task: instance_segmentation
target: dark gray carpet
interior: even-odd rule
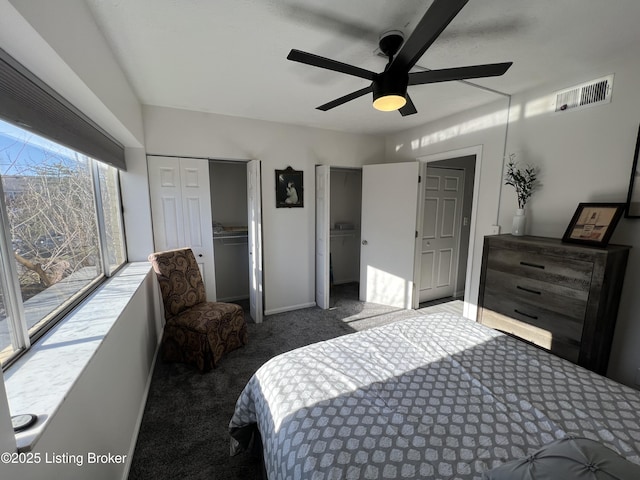
[[[250,480],[261,478],[261,459],[245,454],[229,457],[229,438],[227,428],[240,392],[251,376],[264,362],[276,355],[304,345],[403,319],[415,315],[415,311],[400,310],[375,304],[370,304],[357,301],[357,285],[345,285],[332,292],[332,309],[311,308],[269,316],[259,326],[248,320],[249,344],[227,355],[215,370],[203,375],[186,366],[178,364],[166,364],[160,361],[156,364],[129,475],[129,480],[166,479]]]

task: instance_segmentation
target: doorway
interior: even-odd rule
[[[473,228],[475,216],[474,200],[477,195],[475,188],[478,179],[480,150],[466,149],[467,150],[419,159],[422,163],[421,171],[426,181],[422,183],[420,195],[418,221],[418,242],[416,252],[416,277],[418,281],[419,307],[452,300],[464,300],[468,287],[470,264],[468,260],[473,240]],[[465,299],[465,317],[473,313],[469,311],[470,301]]]
[[[464,198],[465,170],[461,169],[449,168],[434,165],[440,162],[427,165],[425,179],[421,184],[423,189],[422,220],[418,230],[420,254],[420,279],[418,291],[420,304],[446,298],[453,298],[457,296],[458,264],[460,257],[460,240],[462,225],[461,217]]]
[[[217,297],[219,301],[232,301],[236,303],[246,300],[246,304],[241,303],[249,312],[255,323],[262,323],[264,314],[262,244],[262,221],[261,164],[260,160],[240,161],[210,160],[209,159],[209,182],[211,193],[211,220],[214,243],[215,274],[217,283]]]
[[[330,170],[330,214],[329,218],[330,230],[330,304],[334,306],[338,299],[357,300],[359,289],[360,263],[360,228],[362,189],[362,173],[360,169],[352,169],[333,167]]]
[[[324,166],[318,165],[316,169],[316,304],[323,309],[334,307],[338,300],[358,300],[360,272],[360,244],[361,240],[360,229],[362,197],[362,169]]]
[[[464,316],[475,320],[477,307],[469,298],[472,262],[466,260],[473,249],[482,145],[423,157],[419,161],[366,165],[362,167],[362,190],[360,220],[360,271],[359,300],[406,309],[419,308],[418,288],[420,283],[419,247],[418,229],[423,212],[419,212],[421,177],[425,178],[427,162],[469,156],[464,166],[468,192],[464,200],[470,202],[470,214],[467,209],[462,216],[468,219],[461,238],[466,238],[459,255],[463,258],[456,270],[464,272],[457,275],[455,284],[465,285],[456,289],[456,295],[464,296]],[[316,303],[321,308],[329,308],[330,241],[329,237],[330,193],[330,167],[319,165],[316,169]]]
[[[249,287],[248,228],[247,222],[248,216],[247,189],[247,168],[245,162],[235,162],[211,160],[209,164],[209,174],[211,194],[211,202],[214,254],[214,259],[216,282],[216,297],[219,302],[226,302],[246,303],[248,309]]]

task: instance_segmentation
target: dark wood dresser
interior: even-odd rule
[[[630,247],[617,245],[600,248],[564,243],[558,239],[528,236],[514,236],[510,235],[485,236],[481,272],[478,308],[478,322],[521,338],[586,368],[601,374],[606,374],[622,286]]]

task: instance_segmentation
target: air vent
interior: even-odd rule
[[[557,92],[556,97],[555,111],[558,112],[577,108],[605,103],[610,103],[613,83],[613,73],[611,75],[588,82]]]

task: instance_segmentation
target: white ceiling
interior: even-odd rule
[[[383,71],[386,60],[377,55],[378,34],[390,29],[402,29],[407,37],[431,4],[431,0],[207,0],[85,0],[142,103],[361,133],[388,133],[405,129],[497,100],[501,95],[459,81],[408,87],[419,114],[403,117],[397,112],[378,112],[372,108],[370,94],[326,112],[315,110],[317,106],[369,85],[366,80],[285,60],[289,50],[295,48],[374,71]],[[622,51],[640,50],[640,0],[471,0],[417,63],[421,67],[432,69],[509,61],[515,62],[504,76],[472,81],[500,93],[514,94],[558,78],[577,78],[576,83],[594,78],[594,68]]]

